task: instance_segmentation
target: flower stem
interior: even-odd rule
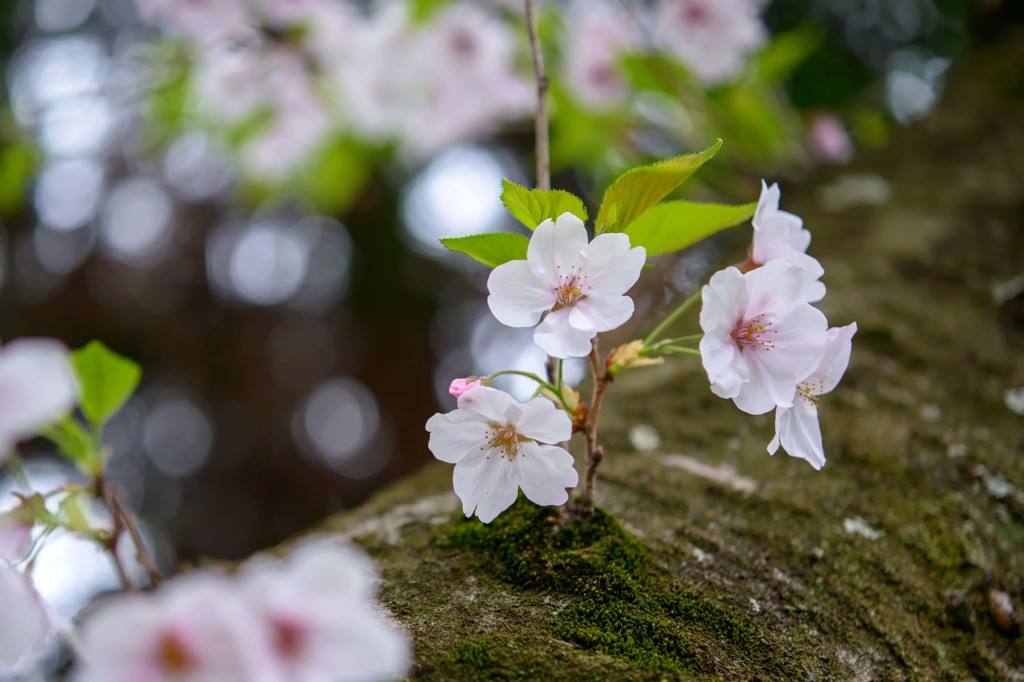
[[[542,388],[547,389],[557,397],[559,402],[571,416],[574,412],[565,403],[560,389],[561,383],[561,375],[559,371],[559,386],[557,387],[551,383],[543,379],[539,375],[529,372],[509,369],[495,372],[482,378],[481,381],[484,385],[488,385],[494,378],[504,375],[514,375],[526,377],[536,382]],[[562,367],[559,361],[559,369]]]
[[[698,289],[695,293],[688,298],[667,316],[644,340],[644,346],[650,346],[678,319],[700,299],[702,290]]]
[[[537,19],[534,0],[525,0],[525,14],[536,84],[537,105],[535,123],[536,167],[536,181],[538,189],[547,190],[551,188],[549,146],[549,124],[547,104],[547,97],[549,82],[544,68],[543,57],[538,35],[537,24]]]
[[[600,356],[597,336],[592,341],[592,348],[589,359],[593,380],[592,397],[582,429],[586,440],[588,461],[583,493],[576,507],[576,515],[584,520],[593,516],[597,470],[604,456],[603,448],[598,445],[598,425],[603,399],[612,378]]]
[[[133,514],[123,504],[114,486],[104,479],[100,478],[95,483],[96,496],[102,499],[110,510],[113,520],[113,530],[107,543],[107,549],[110,554],[121,581],[126,590],[132,589],[126,570],[117,552],[120,537],[127,532],[135,548],[137,558],[149,577],[152,586],[159,585],[163,578],[144,543]]]

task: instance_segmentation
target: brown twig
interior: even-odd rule
[[[123,589],[127,591],[132,591],[134,587],[118,551],[119,542],[124,530],[123,518],[115,509],[115,498],[112,488],[100,481],[97,486],[97,496],[102,498],[110,510],[112,518],[113,527],[110,534],[106,536],[103,544],[112,561]]]
[[[537,96],[537,106],[535,119],[536,155],[536,184],[539,189],[547,190],[551,188],[549,145],[549,128],[548,105],[547,97],[549,82],[544,69],[543,56],[539,40],[537,26],[537,19],[533,0],[525,0],[526,21],[532,57],[533,70],[535,75]]]
[[[598,445],[598,428],[600,413],[605,393],[612,379],[605,362],[601,359],[597,336],[592,341],[592,348],[589,358],[593,379],[592,396],[589,404],[583,429],[587,447],[588,461],[583,493],[576,507],[576,514],[581,518],[590,518],[593,513],[597,470],[604,456],[603,448]]]
[[[136,551],[136,557],[146,572],[153,586],[158,586],[164,577],[156,566],[142,538],[132,512],[125,508],[115,488],[109,483],[104,480],[99,482],[97,486],[113,517],[114,529],[111,537],[109,549],[111,553],[125,589],[132,589],[124,568],[117,553],[117,545],[123,533],[127,531]]]

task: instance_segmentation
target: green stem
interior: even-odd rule
[[[564,386],[563,377],[563,361],[560,357],[557,361],[557,381],[559,392],[560,393],[563,386]]]
[[[693,295],[688,298],[679,306],[674,310],[650,333],[644,341],[644,346],[649,346],[655,342],[668,328],[700,299],[702,290],[698,289]]]
[[[674,346],[666,346],[658,349],[658,352],[669,355],[688,355],[701,356],[701,352],[697,349]]]
[[[560,389],[536,374],[529,372],[518,370],[500,370],[482,378],[481,381],[483,385],[489,385],[494,378],[504,375],[514,375],[526,377],[538,383],[539,386],[547,389],[556,396],[560,404],[571,414],[574,412],[566,405]],[[559,370],[561,367],[561,363],[559,363]],[[559,380],[561,379],[559,371]]]
[[[23,463],[17,451],[13,450],[7,458],[6,463],[11,474],[18,486],[24,490],[27,494],[31,494],[32,490],[31,484],[25,471]]]

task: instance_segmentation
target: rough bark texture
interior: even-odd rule
[[[835,325],[857,320],[860,327],[846,380],[820,404],[829,464],[818,474],[804,462],[764,452],[773,432],[770,417],[750,418],[710,393],[698,360],[683,358],[664,367],[627,372],[610,391],[603,426],[605,450],[597,501],[603,510],[593,522],[553,534],[553,512],[521,502],[490,526],[460,519],[447,465],[435,465],[386,491],[364,507],[329,520],[322,529],[350,536],[369,550],[383,572],[382,600],[415,639],[415,677],[423,679],[774,679],[785,680],[1024,679],[1024,650],[1019,634],[1024,591],[1024,417],[1010,409],[1005,392],[1024,385],[1024,303],[1020,297],[996,304],[993,288],[1024,274],[1024,140],[1020,46],[990,49],[951,89],[941,111],[921,125],[898,131],[887,150],[864,154],[853,167],[785,194],[785,206],[804,217],[816,237],[812,250],[824,263],[829,293],[822,307]],[[850,172],[883,176],[892,190],[889,203],[828,213],[820,206],[821,187]],[[696,323],[692,316],[678,330],[687,334]],[[646,433],[629,433],[635,423],[651,427]]]

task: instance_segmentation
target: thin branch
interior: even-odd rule
[[[136,551],[136,557],[146,572],[153,586],[159,585],[163,579],[163,575],[156,566],[140,534],[136,521],[132,512],[126,509],[113,486],[103,480],[100,485],[103,492],[103,496],[110,510],[114,520],[114,530],[111,550],[120,575],[124,570],[117,555],[117,545],[121,535],[126,531],[131,539]]]
[[[600,355],[597,336],[592,341],[592,348],[589,359],[593,380],[592,395],[583,430],[587,446],[588,462],[583,494],[577,509],[577,514],[583,518],[589,518],[593,513],[597,471],[604,454],[603,449],[597,443],[599,418],[605,393],[612,379]]]
[[[536,184],[539,189],[546,190],[551,189],[550,168],[549,141],[548,91],[549,83],[544,67],[543,57],[538,35],[536,14],[534,0],[525,0],[526,20],[536,84],[537,100],[535,123],[536,167]]]

